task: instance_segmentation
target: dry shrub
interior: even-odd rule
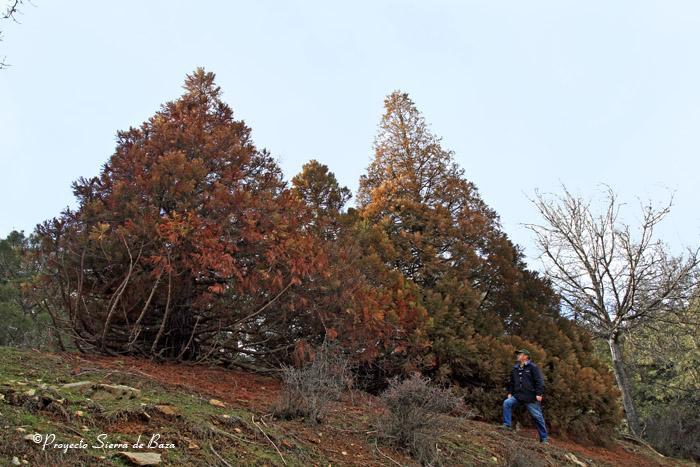
[[[299,368],[288,366],[282,367],[282,386],[280,399],[273,409],[274,414],[285,419],[302,418],[307,422],[312,424],[321,422],[330,401],[339,400],[342,391],[351,385],[352,378],[348,360],[336,347],[324,344],[309,363]]]
[[[430,385],[430,379],[414,374],[411,378],[401,381],[397,379],[391,380],[388,388],[381,396],[387,410],[378,423],[378,435],[385,441],[407,451],[423,465],[434,465],[439,463],[437,443],[446,426],[444,414],[450,413],[459,409],[462,405],[461,399],[454,395],[451,390]]]

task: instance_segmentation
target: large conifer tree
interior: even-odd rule
[[[245,355],[270,357],[288,352],[294,344],[288,321],[294,307],[285,294],[305,277],[325,264],[323,255],[303,229],[310,214],[286,185],[275,159],[252,143],[249,129],[221,99],[221,89],[214,84],[214,75],[199,69],[186,78],[183,96],[162,106],[161,110],[139,127],[118,133],[117,149],[97,177],[79,180],[73,185],[79,206],[38,227],[45,265],[44,302],[64,332],[68,332],[80,349],[119,353],[126,352],[171,358],[201,359],[212,355],[224,361],[234,361]]]
[[[585,436],[609,430],[615,424],[617,413],[610,373],[591,356],[590,337],[559,315],[558,300],[549,285],[535,273],[527,270],[520,252],[501,229],[496,213],[485,204],[474,185],[455,162],[453,153],[443,148],[440,139],[431,132],[422,116],[407,94],[395,91],[385,99],[385,110],[374,145],[375,155],[360,182],[359,207],[361,217],[381,232],[384,246],[376,249],[386,266],[397,271],[420,288],[419,300],[429,315],[427,334],[429,343],[421,360],[425,372],[463,387],[466,398],[480,409],[486,418],[497,417],[503,395],[503,382],[512,363],[512,351],[522,346],[530,347],[550,378],[550,406],[562,416],[552,421],[556,430],[576,419],[584,424],[571,430]],[[592,394],[576,396],[573,410],[564,402],[577,378],[583,378],[592,389]],[[583,399],[597,402],[585,407]]]

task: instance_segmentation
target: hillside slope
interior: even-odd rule
[[[126,465],[159,461],[161,465],[338,465],[416,465],[412,458],[376,442],[373,422],[382,410],[376,398],[361,392],[346,393],[342,401],[335,403],[327,419],[321,425],[309,426],[300,421],[275,420],[271,414],[271,406],[278,397],[279,383],[273,379],[251,374],[210,367],[154,363],[146,360],[65,354],[54,354],[0,348],[0,426],[4,429],[0,446],[0,465]],[[642,446],[618,441],[612,449],[586,447],[554,438],[549,446],[538,445],[534,431],[525,429],[513,434],[504,433],[492,424],[455,418],[440,447],[445,465],[588,465],[663,466],[684,464],[678,460],[659,457]]]

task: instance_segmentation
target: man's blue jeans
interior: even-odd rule
[[[543,441],[547,439],[547,432],[545,422],[541,408],[540,402],[533,402],[531,403],[525,403],[526,406],[536,424],[540,440]],[[515,397],[512,396],[503,401],[503,424],[509,427],[512,427],[512,409],[524,403],[518,401]]]

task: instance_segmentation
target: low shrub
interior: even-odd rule
[[[306,422],[314,424],[321,422],[328,406],[331,401],[339,399],[343,391],[351,385],[352,377],[348,360],[337,348],[324,344],[314,355],[311,361],[300,367],[286,366],[282,368],[282,385],[280,399],[273,409],[274,414],[284,419],[303,418]]]
[[[451,390],[431,385],[429,379],[417,374],[402,381],[395,379],[391,380],[388,388],[381,397],[387,409],[378,422],[378,436],[387,442],[407,451],[418,461],[424,465],[434,465],[439,463],[437,443],[445,427],[445,414],[458,410],[462,404],[461,399],[454,395]]]

